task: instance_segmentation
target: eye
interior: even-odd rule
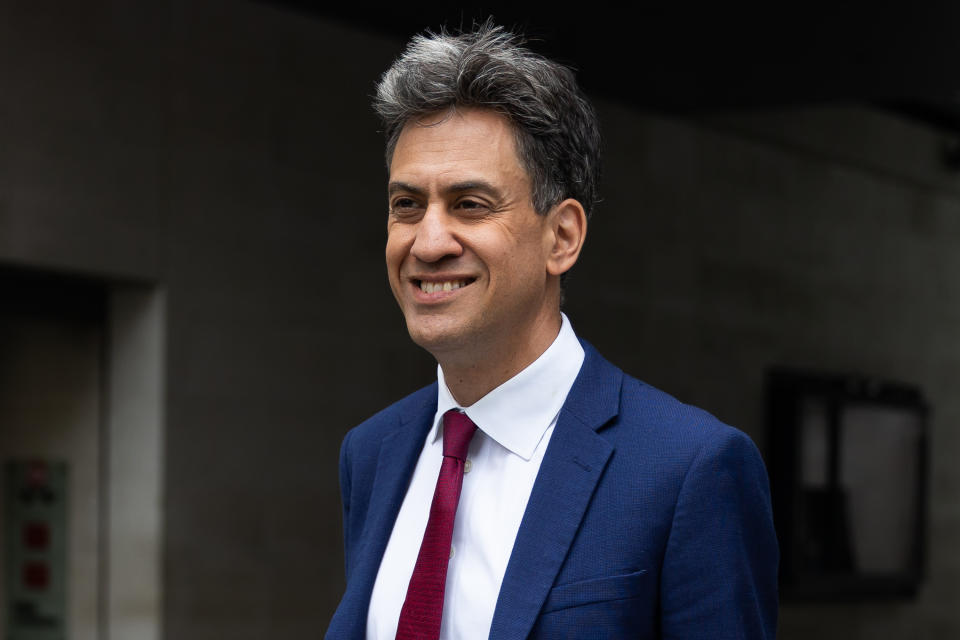
[[[390,213],[395,216],[400,217],[409,217],[416,214],[420,211],[420,204],[412,198],[408,197],[396,197],[390,204]]]
[[[471,212],[477,212],[489,209],[488,205],[481,201],[473,199],[464,199],[457,202],[456,206],[457,208]]]

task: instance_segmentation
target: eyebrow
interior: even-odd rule
[[[484,180],[468,180],[451,184],[444,187],[444,192],[449,193],[459,193],[469,191],[477,191],[485,193],[490,196],[497,199],[502,198],[502,192],[492,184]],[[420,196],[426,195],[426,191],[419,187],[400,181],[391,181],[388,186],[388,195],[393,195],[400,192],[409,193]]]
[[[469,180],[449,185],[445,191],[456,193],[467,191],[477,191],[485,193],[490,196],[497,198],[502,196],[501,191],[492,184],[483,180]]]
[[[426,191],[407,183],[396,181],[391,181],[388,186],[388,195],[393,195],[399,192],[405,192],[417,195],[423,195]]]

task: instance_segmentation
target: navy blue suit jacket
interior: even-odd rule
[[[756,447],[745,434],[623,373],[584,342],[585,361],[561,411],[526,508],[497,601],[490,634],[490,639],[569,638],[774,639],[777,613],[776,573],[778,552],[772,521],[767,475]],[[347,588],[325,636],[332,640],[363,638],[371,592],[384,551],[436,408],[437,390],[435,383],[390,406],[348,433],[341,448],[340,471],[344,524]]]

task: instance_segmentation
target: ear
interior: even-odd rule
[[[573,267],[577,260],[585,239],[587,228],[587,221],[584,209],[580,202],[574,199],[567,199],[553,207],[549,213],[550,238],[551,244],[548,255],[547,264],[547,271],[550,275],[559,276]]]

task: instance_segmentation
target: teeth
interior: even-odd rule
[[[449,291],[458,289],[465,286],[468,283],[464,280],[459,280],[440,282],[431,282],[420,280],[420,286],[421,290],[426,293],[432,293],[442,291]]]

